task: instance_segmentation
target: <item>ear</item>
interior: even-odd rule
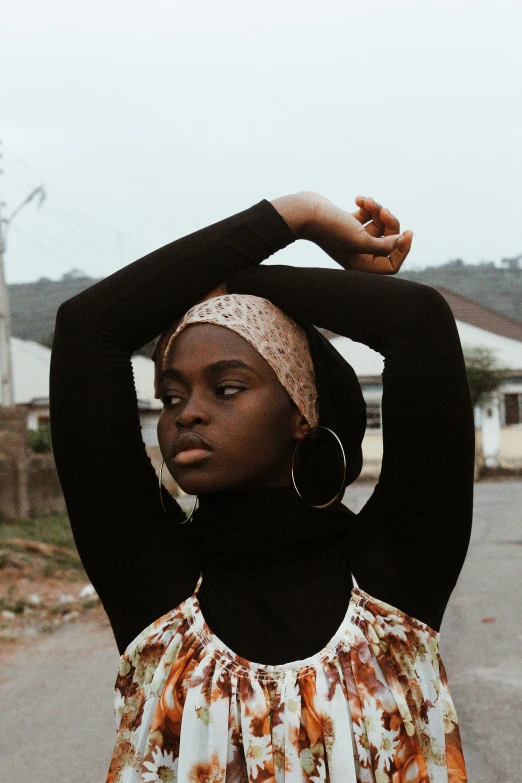
[[[297,442],[303,440],[306,436],[307,432],[311,429],[310,425],[304,416],[296,408],[295,412],[294,425],[294,438]]]

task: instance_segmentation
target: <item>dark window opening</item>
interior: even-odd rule
[[[380,430],[382,427],[382,422],[381,403],[378,401],[367,401],[366,405],[367,405],[366,411],[367,419],[367,430]]]
[[[522,423],[522,393],[509,393],[504,395],[504,422],[505,426],[516,425]]]

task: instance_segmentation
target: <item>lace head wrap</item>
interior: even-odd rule
[[[257,352],[264,358],[274,371],[278,379],[311,427],[317,426],[319,418],[314,368],[307,336],[303,328],[269,301],[257,296],[242,294],[226,294],[207,299],[191,308],[183,317],[169,339],[164,351],[162,365],[164,365],[173,341],[183,329],[192,324],[209,323],[225,327],[235,332],[248,341]]]

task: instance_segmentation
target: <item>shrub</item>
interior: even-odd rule
[[[483,347],[467,348],[464,353],[466,368],[473,406],[485,402],[488,398],[502,383],[506,375],[506,369],[499,367],[494,354],[490,349]]]
[[[29,449],[35,453],[41,454],[44,453],[48,453],[52,451],[51,436],[50,426],[48,424],[44,425],[41,425],[38,430],[28,430],[27,435],[27,444]]]

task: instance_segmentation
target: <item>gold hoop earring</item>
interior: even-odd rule
[[[162,491],[163,487],[162,480],[163,469],[165,464],[165,460],[163,459],[160,467],[159,478],[159,487],[160,499],[164,514],[167,516],[167,514],[163,499],[163,495]],[[198,505],[198,498],[196,495],[195,499],[194,504],[188,517],[182,522],[177,524],[185,524],[189,523],[192,519],[194,513]]]
[[[345,452],[341,440],[334,431],[326,427],[320,425],[307,431],[305,438],[297,443],[293,454],[291,471],[294,488],[301,499],[311,507],[321,509],[328,507],[338,499],[345,487],[347,465]],[[328,458],[332,454],[327,442],[333,435],[333,443],[341,448],[342,463],[333,469]],[[323,503],[318,496],[326,489],[331,499]],[[296,476],[296,459],[298,455],[300,460],[297,469],[301,475]],[[334,493],[331,498],[332,488]],[[298,483],[302,485],[299,489]]]

